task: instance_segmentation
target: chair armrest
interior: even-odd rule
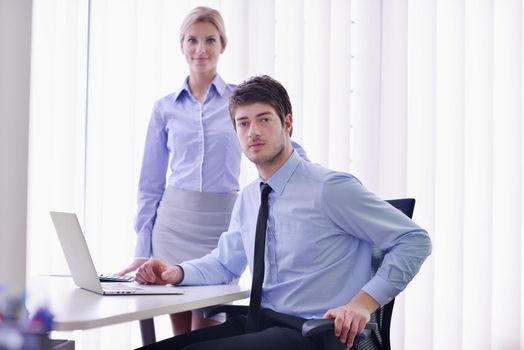
[[[328,331],[332,331],[334,328],[334,319],[312,319],[305,322],[302,327],[302,336],[311,336],[320,333]],[[378,324],[370,322],[366,324],[365,328],[368,332],[363,333],[368,333],[372,330],[378,330]]]
[[[213,307],[205,308],[204,311],[204,318],[209,318],[216,315],[220,313],[226,313],[229,318],[229,316],[240,315],[247,315],[248,310],[248,306],[242,305],[231,305],[228,304],[224,305],[220,305]]]

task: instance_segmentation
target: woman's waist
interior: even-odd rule
[[[223,193],[221,194],[237,193],[240,188],[238,179],[240,170],[234,171],[226,169],[205,169],[195,168],[190,169],[176,168],[170,174],[167,182],[169,186],[189,191],[207,193]],[[227,168],[227,164],[223,164],[224,168]]]
[[[168,185],[162,198],[162,205],[165,205],[182,208],[188,210],[195,210],[217,212],[221,212],[225,211],[230,212],[238,195],[238,191],[227,192],[196,191],[192,189],[181,188],[177,186]]]

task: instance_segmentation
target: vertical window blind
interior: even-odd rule
[[[294,139],[303,145],[312,161],[356,175],[367,188],[386,199],[409,196],[417,198],[414,220],[429,231],[434,245],[433,253],[409,287],[397,298],[392,329],[393,349],[516,349],[524,347],[522,204],[522,131],[522,48],[523,44],[522,5],[519,0],[365,0],[216,0],[212,1],[130,0],[34,0],[33,22],[28,239],[29,273],[69,273],[48,215],[49,210],[77,211],[98,270],[107,273],[119,270],[131,261],[135,240],[133,229],[137,185],[146,129],[154,101],[179,88],[188,71],[178,40],[180,23],[189,10],[198,5],[212,6],[223,13],[229,42],[217,69],[226,81],[237,84],[255,74],[269,74],[282,82],[290,94],[294,112]],[[131,349],[141,344],[137,323],[73,333],[79,348]],[[242,164],[241,185],[253,179],[257,171],[245,158]],[[170,336],[167,318],[159,318],[159,338]]]

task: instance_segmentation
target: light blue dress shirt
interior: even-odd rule
[[[228,108],[228,100],[237,85],[227,84],[217,74],[211,83],[203,103],[192,97],[186,78],[180,90],[162,98],[155,103],[147,132],[138,190],[138,208],[135,220],[135,231],[138,237],[134,256],[146,258],[151,257],[151,236],[158,206],[166,187],[166,176],[168,185],[188,191],[230,193],[239,192],[239,179],[241,156],[241,151]],[[307,160],[305,152],[300,145],[293,143],[293,147]]]
[[[382,305],[388,302],[407,286],[431,251],[431,242],[427,233],[402,213],[370,192],[352,175],[333,171],[303,160],[294,151],[287,162],[267,181],[273,190],[269,196],[269,214],[266,243],[265,276],[263,286],[262,307],[305,318],[320,318],[328,309],[346,304],[361,288]],[[243,189],[235,205],[228,231],[222,234],[217,247],[209,255],[180,264],[184,270],[183,285],[198,285],[227,283],[239,277],[247,265],[252,269],[256,221],[260,200],[260,178]],[[388,251],[380,268],[375,276],[371,278],[371,244]]]
[[[238,179],[240,170],[241,151],[228,109],[228,98],[236,86],[225,83],[218,74],[211,83],[203,104],[191,96],[186,78],[179,91],[166,96],[155,103],[147,133],[138,191],[138,208],[135,223],[135,230],[137,234],[136,257],[149,257],[151,253],[151,235],[158,205],[166,188],[166,181],[171,186],[190,191],[230,193],[239,191]]]

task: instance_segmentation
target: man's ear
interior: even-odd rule
[[[293,125],[293,118],[291,114],[287,114],[284,119],[284,128],[291,137],[291,132]]]

